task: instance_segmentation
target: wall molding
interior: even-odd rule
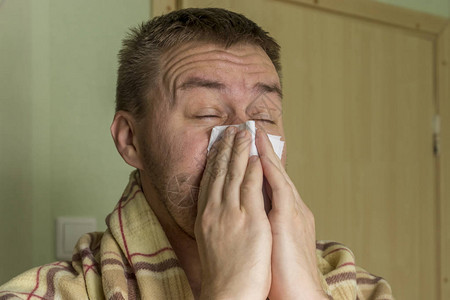
[[[413,30],[434,35],[441,33],[446,27],[449,21],[448,19],[438,16],[405,8],[396,6],[389,4],[366,0],[275,0],[289,3],[311,7],[318,9],[352,16],[368,20]]]
[[[450,253],[450,161],[450,23],[443,32],[438,35],[436,43],[436,83],[437,111],[440,115],[441,123],[439,137],[441,153],[437,159],[437,176],[438,180],[437,184],[438,188],[437,191],[438,195],[437,199],[438,219],[438,231],[440,244],[439,263],[440,281],[439,285],[441,295],[440,299],[450,299],[450,259],[447,254]]]

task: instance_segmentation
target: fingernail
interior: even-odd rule
[[[256,128],[255,137],[256,138],[258,138],[260,135],[262,131],[258,128]]]
[[[247,132],[247,131],[246,129],[242,129],[238,132],[237,137],[240,138],[244,138],[246,136]]]
[[[227,136],[231,136],[231,135],[235,134],[236,130],[236,127],[232,126],[228,127],[226,130],[226,134]]]
[[[259,157],[257,155],[253,155],[249,158],[249,162],[256,162],[257,161]]]

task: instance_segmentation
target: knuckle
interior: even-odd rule
[[[225,138],[221,139],[220,148],[220,150],[221,152],[226,151],[232,148],[233,146],[233,140],[231,136],[226,136]]]
[[[229,183],[233,182],[239,179],[240,177],[240,173],[236,170],[230,169],[226,175],[226,182]]]
[[[209,228],[215,223],[216,219],[215,214],[211,212],[211,208],[210,207],[206,207],[204,211],[200,217],[198,218],[197,219],[198,227],[199,225],[198,229],[203,232],[204,231],[208,231]]]
[[[214,162],[213,163],[214,165],[227,164],[228,162],[228,158],[226,154],[227,153],[220,153],[216,158]]]
[[[248,194],[254,192],[255,188],[255,184],[251,181],[244,182],[246,183],[241,184],[240,190],[241,194]]]
[[[213,179],[215,179],[224,175],[225,173],[225,168],[218,164],[219,163],[214,163],[208,171],[209,176]]]
[[[240,152],[241,151],[250,145],[251,141],[251,139],[247,138],[242,138],[244,139],[240,139],[236,140],[235,144],[235,148]]]

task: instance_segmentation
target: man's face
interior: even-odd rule
[[[193,230],[196,216],[198,189],[206,163],[207,147],[212,127],[220,125],[238,124],[251,120],[256,120],[256,127],[274,135],[284,136],[282,122],[280,81],[272,62],[264,51],[258,46],[243,44],[233,46],[227,49],[213,44],[200,44],[196,43],[174,48],[166,52],[161,59],[160,90],[155,97],[151,99],[152,107],[140,125],[138,135],[144,168],[141,172],[144,189],[152,189],[166,207],[169,213],[181,229],[193,237]]]

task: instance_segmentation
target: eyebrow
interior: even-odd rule
[[[226,85],[218,81],[204,79],[197,77],[193,77],[191,78],[190,78],[177,88],[177,89],[181,89],[183,90],[195,88],[200,87],[212,89],[216,89],[220,90],[225,89]]]
[[[178,87],[176,89],[186,90],[195,88],[200,87],[212,89],[222,90],[226,88],[226,85],[218,81],[205,79],[198,77],[191,77]],[[259,83],[255,84],[253,88],[255,90],[260,94],[269,93],[276,93],[281,100],[283,97],[282,91],[280,87],[277,83],[267,84],[259,82]]]
[[[257,90],[258,92],[262,94],[267,93],[276,93],[279,97],[281,100],[283,97],[282,91],[279,85],[275,83],[273,84],[256,83],[253,89]]]

